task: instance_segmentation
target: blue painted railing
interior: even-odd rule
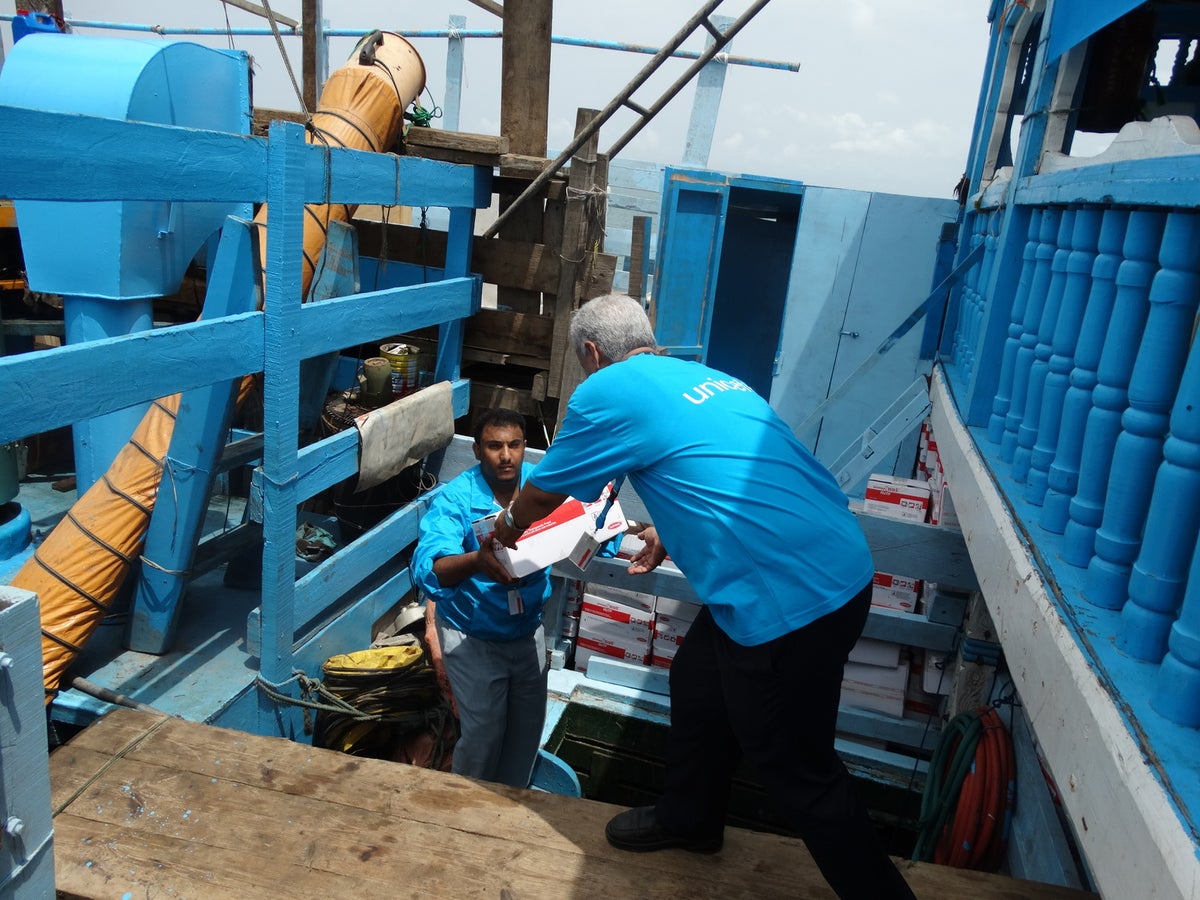
[[[454,415],[466,414],[470,386],[460,378],[462,321],[479,308],[480,284],[468,267],[475,211],[490,204],[492,172],[484,168],[308,145],[301,126],[277,122],[269,139],[0,106],[0,199],[85,201],[126,199],[268,202],[266,292],[263,311],[208,318],[193,323],[65,347],[0,357],[0,444],[39,434],[91,415],[262,371],[265,422],[261,468],[255,474],[265,534],[262,601],[246,643],[257,648],[261,680],[282,686],[297,668],[315,673],[328,652],[329,629],[345,628],[346,613],[335,606],[349,589],[389,562],[414,539],[419,504],[393,517],[297,582],[294,575],[296,511],[300,503],[357,471],[357,430],[348,430],[302,449],[298,447],[299,367],[302,360],[428,326],[441,326],[434,380],[452,382]],[[336,203],[449,207],[447,263],[437,282],[423,283],[419,269],[406,281],[399,263],[390,263],[393,287],[301,305],[300,266],[305,203]],[[265,734],[300,732],[298,708],[279,710],[268,695],[254,692],[251,672],[245,718],[235,724]],[[380,604],[391,604],[408,589],[404,572],[360,598],[354,629],[365,635]],[[25,166],[30,146],[38,146],[43,165],[37,178]],[[90,378],[93,372],[121,372],[121,378]],[[80,373],[78,385],[64,384],[64,373]]]
[[[985,241],[987,250],[957,294],[953,333],[943,338],[943,358],[965,421],[976,433],[978,447],[1051,575],[1071,616],[1082,617],[1099,667],[1114,659],[1131,678],[1155,685],[1145,715],[1190,728],[1200,727],[1200,581],[1196,539],[1200,528],[1200,351],[1193,344],[1200,281],[1200,154],[1168,159],[1130,160],[1034,176],[981,193],[966,215],[963,231],[972,246]],[[1117,683],[1116,691],[1134,696],[1133,686]],[[1169,188],[1137,191],[1152,182]]]

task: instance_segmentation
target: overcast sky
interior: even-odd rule
[[[801,64],[798,72],[730,65],[708,167],[724,171],[782,177],[819,185],[948,198],[964,167],[987,47],[986,0],[774,0],[734,38],[733,54]],[[644,54],[554,45],[552,60],[549,147],[562,147],[571,137],[577,107],[603,108],[651,58]],[[666,42],[701,5],[701,0],[561,0],[555,3],[553,33],[563,36],[659,46]],[[396,30],[446,28],[450,14],[466,15],[468,29],[498,29],[500,20],[465,0],[324,0],[324,17],[332,28]],[[212,0],[64,0],[68,18],[146,24],[220,27],[263,27],[265,20]],[[499,133],[500,41],[474,38],[466,43],[466,71],[460,131]],[[677,163],[681,159],[693,95],[689,86],[622,153],[622,158]],[[255,105],[295,109],[299,108],[273,39],[235,36],[233,43],[255,57]],[[428,88],[434,102],[442,103],[445,90],[445,40],[420,39],[413,42],[426,64]],[[687,60],[673,60],[634,97],[646,107],[688,66]],[[619,115],[601,133],[601,148],[613,143],[631,123],[630,114]],[[331,40],[330,70],[349,56],[352,39]],[[300,0],[268,0],[276,13],[300,19]],[[751,0],[726,0],[715,13],[737,18]],[[283,38],[299,78],[300,38]],[[223,36],[188,38],[216,46],[229,45]],[[689,49],[703,49],[702,33],[684,45]],[[17,3],[0,0],[0,12],[13,13]],[[5,48],[11,47],[11,29],[0,26]]]

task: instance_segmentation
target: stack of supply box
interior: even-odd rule
[[[589,661],[597,655],[642,665],[649,665],[650,661],[654,619],[655,597],[649,594],[592,584],[586,585],[582,600],[575,657],[575,670],[586,672]]]
[[[657,597],[652,652],[652,665],[669,669],[678,649],[700,610],[700,605],[693,603],[665,597]]]
[[[870,710],[899,718],[903,715],[905,692],[909,676],[909,661],[907,648],[897,643],[862,637],[852,650],[845,666],[842,685],[841,705]]]
[[[930,500],[930,486],[924,481],[872,473],[869,477],[863,505],[864,511],[876,515],[924,523],[927,518]],[[909,612],[915,612],[921,587],[920,581],[907,576],[877,571],[874,577],[872,602],[877,605]]]

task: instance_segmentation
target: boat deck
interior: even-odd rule
[[[460,898],[639,898],[833,897],[799,840],[730,827],[723,852],[709,857],[673,851],[642,855],[613,850],[603,839],[604,824],[620,807],[600,802],[508,788],[401,764],[353,757],[285,740],[212,727],[162,715],[120,708],[88,727],[51,755],[56,880],[59,898],[108,898],[155,896],[222,898],[273,896],[325,898],[347,894]],[[899,863],[918,897],[974,897],[980,900],[1079,900],[1096,894],[921,863]]]

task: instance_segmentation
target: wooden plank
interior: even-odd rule
[[[501,71],[501,133],[509,140],[510,153],[546,157],[551,47],[552,0],[512,0],[506,6],[503,28]],[[507,222],[500,236],[523,241],[542,242],[542,203],[530,198]],[[497,294],[499,304],[523,312],[541,312],[541,293],[501,288]],[[516,197],[500,195],[500,208],[503,213]]]
[[[548,391],[560,401],[555,431],[564,414],[570,387],[581,379],[578,362],[568,347],[569,319],[580,298],[578,287],[580,267],[584,257],[589,211],[588,200],[595,183],[598,152],[598,133],[594,133],[580,147],[572,160],[569,185],[573,192],[567,201],[564,219],[560,277],[555,300],[554,314],[556,321]],[[582,133],[598,114],[598,110],[578,109],[575,133]]]
[[[471,406],[475,409],[483,409],[499,407],[514,410],[526,416],[538,417],[541,411],[530,390],[516,387],[483,381],[473,377],[471,383]]]
[[[404,136],[405,154],[460,164],[474,165],[497,166],[502,155],[507,153],[508,140],[500,136],[476,134],[423,127],[412,127]]]
[[[482,309],[468,321],[464,341],[472,347],[501,353],[520,354],[533,357],[544,357],[548,362],[553,338],[554,326],[553,317],[496,309]]]
[[[82,732],[51,758],[51,780],[64,807],[55,820],[57,881],[60,896],[84,898],[122,896],[200,896],[219,899],[277,895],[284,884],[289,898],[396,893],[437,898],[519,898],[523,900],[606,897],[688,898],[833,897],[801,843],[792,838],[727,827],[723,852],[708,857],[675,851],[634,855],[610,848],[603,837],[604,823],[621,808],[602,802],[510,788],[382,760],[356,758],[277,738],[263,737],[130,710],[116,710]],[[1093,894],[903,860],[897,863],[918,896],[1074,900]],[[142,741],[129,748],[131,734]]]
[[[560,262],[548,245],[499,238],[488,240],[475,236],[472,243],[472,271],[480,274],[487,283],[530,291],[554,291],[560,279]],[[359,233],[360,254],[381,259],[386,237],[386,254],[388,259],[441,268],[445,264],[446,232],[403,225],[391,225],[355,220],[355,226]],[[598,254],[595,260],[592,279],[587,286],[586,295],[589,299],[609,291],[618,260],[610,254]]]

